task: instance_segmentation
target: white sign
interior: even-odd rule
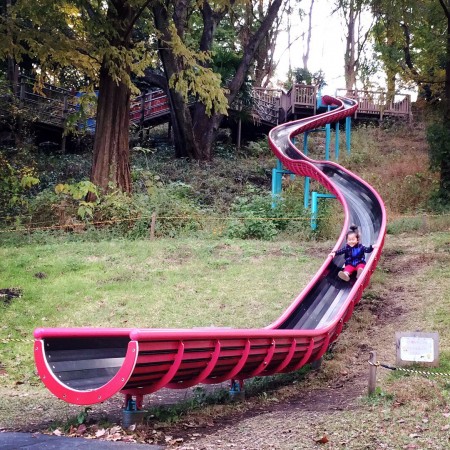
[[[405,361],[418,362],[434,362],[434,341],[432,338],[412,337],[402,337],[400,340],[400,353],[401,359]]]
[[[439,362],[439,335],[435,332],[426,333],[420,332],[396,332],[397,364],[402,365],[414,363],[423,363],[428,366],[438,366]]]

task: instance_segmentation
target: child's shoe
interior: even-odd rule
[[[338,276],[341,279],[345,281],[349,281],[350,280],[350,276],[348,272],[344,271],[339,271]]]
[[[362,274],[363,270],[362,268],[358,268],[357,271],[356,278],[360,278],[358,277]]]

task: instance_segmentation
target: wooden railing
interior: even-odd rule
[[[32,121],[37,121],[63,128],[66,117],[75,111],[77,101],[75,95],[68,90],[48,84],[42,85],[38,91],[35,87],[34,80],[26,77],[21,77],[20,81],[9,89],[7,85],[3,84],[0,94],[1,98],[0,107],[4,112],[14,101],[19,109],[25,110]]]
[[[299,106],[312,107],[315,112],[316,106],[318,89],[317,86],[299,84],[295,84],[289,93],[291,97],[291,106]]]
[[[23,76],[18,83],[10,88],[5,84],[0,85],[0,111],[7,111],[14,100],[19,108],[26,111],[32,121],[38,122],[63,128],[68,116],[75,113],[79,110],[79,95],[73,93],[66,89],[44,84],[39,90],[35,89],[35,80]],[[167,114],[170,110],[168,98],[161,89],[133,98],[130,105],[130,123],[142,125],[146,121],[159,116]],[[95,132],[95,104],[92,104],[92,117],[79,126],[91,132]]]
[[[46,84],[38,91],[34,88],[34,80],[22,77],[18,85],[14,86],[12,91],[8,91],[0,86],[0,112],[5,112],[13,100],[18,104],[19,108],[26,109],[32,120],[60,127],[64,127],[67,117],[77,111],[79,107],[77,96],[65,89]],[[293,118],[299,111],[304,115],[312,115],[316,114],[318,91],[317,86],[299,84],[295,84],[287,93],[280,89],[253,88],[252,93],[253,100],[252,115],[254,122],[260,124],[277,125]],[[365,117],[382,119],[387,116],[407,118],[411,119],[411,97],[407,94],[396,94],[389,102],[386,97],[386,93],[382,91],[354,90],[338,89],[336,93],[339,96],[349,97],[357,100],[359,105],[354,117],[359,118]],[[168,98],[162,90],[154,90],[132,99],[130,106],[130,123],[141,126],[157,118],[169,115],[170,105]],[[93,117],[79,127],[95,132],[95,111]]]
[[[358,101],[359,106],[357,111],[355,114],[355,118],[362,115],[377,117],[381,119],[386,116],[404,117],[410,119],[412,114],[411,105],[411,96],[408,94],[395,94],[393,98],[389,100],[385,91],[353,90],[349,91],[345,89],[337,89],[337,95],[352,98]]]
[[[263,122],[278,125],[280,117],[279,113],[281,105],[280,101],[283,94],[285,93],[280,89],[268,89],[256,87],[252,91],[252,97],[253,101],[252,110],[252,116],[255,122],[259,124]]]
[[[299,84],[295,84],[288,92],[278,89],[268,89],[256,87],[252,89],[253,105],[252,115],[256,123],[264,122],[275,125],[285,121],[291,113],[297,109],[302,109],[309,110],[312,115],[316,113],[317,105],[317,96],[318,90],[317,86]]]
[[[130,106],[130,121],[135,124],[142,124],[146,121],[152,118],[168,114],[170,111],[169,101],[167,95],[161,90],[155,90],[132,99]]]

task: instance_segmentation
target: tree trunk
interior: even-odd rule
[[[131,70],[130,63],[125,59],[112,53],[104,56],[100,70],[96,123],[91,180],[104,193],[117,188],[126,193],[131,193],[132,189],[129,156],[129,132],[131,83],[130,78]],[[112,33],[108,36],[111,48],[117,50],[119,54],[125,49],[130,50],[133,45],[131,36],[134,25],[147,4],[142,5],[140,11],[134,9],[131,3],[126,0],[112,0],[108,6],[107,17]]]
[[[303,62],[303,68],[308,71],[308,64],[309,60],[310,48],[312,32],[312,17],[314,2],[314,0],[311,0],[308,19],[308,26],[306,42],[305,51],[302,58]]]
[[[196,104],[190,108],[181,95],[171,89],[169,92],[171,104],[171,118],[173,126],[176,156],[187,156],[197,160],[210,160],[212,156],[212,145],[216,137],[219,126],[223,118],[223,114],[213,112],[211,116],[207,115],[204,105]],[[243,57],[235,75],[228,87],[230,92],[228,96],[229,104],[233,102],[240,89],[257,50],[264,37],[269,31],[280,7],[282,0],[274,0],[270,6],[259,28],[249,39],[243,50]],[[172,40],[169,31],[169,21],[168,10],[159,3],[153,6],[155,25],[161,34],[161,41],[159,46],[161,59],[167,80],[182,70],[179,60],[168,44]],[[201,39],[200,51],[206,51],[211,49],[214,36],[215,25],[226,12],[222,11],[215,13],[211,10],[209,3],[205,1],[202,5],[202,15],[204,23],[204,28]],[[176,28],[181,39],[184,32],[179,21],[174,17]],[[179,4],[176,11],[180,16],[183,5]]]
[[[447,35],[445,77],[445,102],[444,125],[447,131],[447,135],[450,136],[450,15],[447,7],[446,15],[447,23]],[[450,201],[450,158],[449,149],[448,151],[443,153],[441,157],[440,172],[440,191],[441,195],[446,201]],[[448,143],[445,147],[448,149]]]
[[[100,72],[99,94],[98,100],[92,174],[91,181],[100,188],[101,192],[107,192],[111,186],[114,188],[118,187],[124,192],[130,193],[132,188],[129,161],[129,119],[130,97],[130,87],[122,82],[117,83],[109,74],[107,62],[105,59]]]
[[[345,55],[345,67],[344,65],[346,87],[347,91],[352,91],[356,86],[356,73],[355,62],[356,58],[355,45],[356,45],[355,38],[355,30],[356,14],[355,14],[353,1],[351,1],[350,4],[347,26],[346,46]]]

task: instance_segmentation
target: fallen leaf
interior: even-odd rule
[[[98,439],[99,438],[105,435],[106,434],[106,430],[105,429],[101,429],[97,431],[96,431],[95,435]]]
[[[329,442],[329,440],[327,436],[325,435],[320,438],[315,440],[316,444],[317,443],[325,444]]]

